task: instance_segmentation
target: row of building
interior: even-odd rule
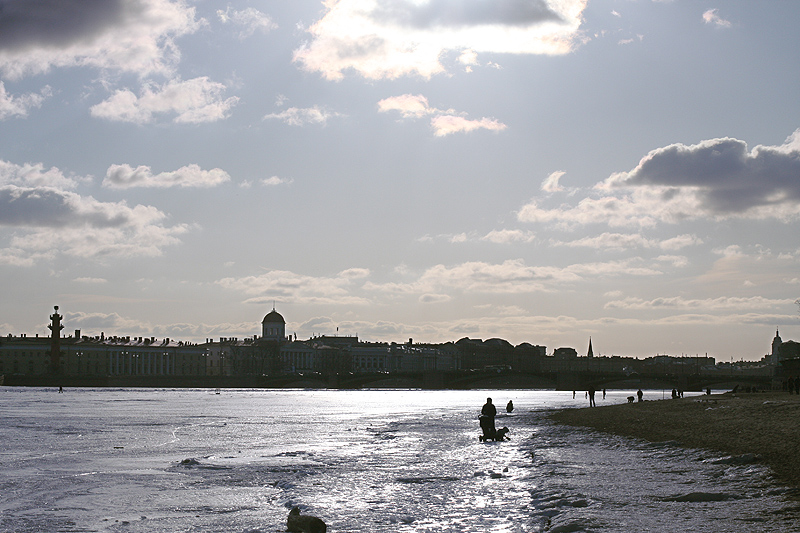
[[[557,348],[549,357],[544,346],[525,343],[515,346],[502,339],[487,340],[464,338],[458,341],[438,344],[416,344],[410,339],[405,343],[373,343],[360,341],[357,336],[317,336],[302,342],[286,335],[286,321],[274,308],[261,322],[261,334],[242,339],[236,338],[207,339],[203,344],[150,337],[85,336],[77,329],[73,335],[61,336],[63,327],[57,305],[51,319],[49,336],[0,336],[0,374],[88,376],[253,376],[293,374],[378,373],[507,369],[528,372],[643,372],[654,370],[666,373],[697,374],[718,370],[714,357],[684,357],[658,356],[641,359],[626,357],[594,357],[590,338],[587,357],[580,357],[574,348]],[[800,357],[800,345],[792,341],[784,343],[776,333],[771,352],[762,362],[752,364],[751,370],[771,372],[781,360]]]

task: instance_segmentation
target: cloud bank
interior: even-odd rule
[[[52,68],[83,66],[129,72],[142,76],[170,72],[180,55],[175,43],[176,38],[196,31],[204,23],[195,19],[195,9],[190,7],[182,0],[84,0],[78,1],[38,0],[34,2],[22,1],[3,1],[0,19],[0,74],[15,80],[25,75],[45,72]]]
[[[340,80],[346,72],[352,71],[368,79],[393,79],[412,74],[428,79],[447,70],[440,60],[451,52],[461,54],[465,49],[477,53],[542,54],[555,55],[569,53],[580,41],[581,16],[586,4],[585,0],[546,1],[542,0],[475,0],[464,2],[456,0],[400,1],[376,0],[329,0],[325,2],[327,13],[308,30],[312,40],[295,52],[294,59],[306,70],[319,73],[328,80]]]
[[[175,171],[153,174],[149,166],[139,166],[135,169],[128,164],[111,165],[107,171],[106,177],[103,181],[103,186],[113,188],[149,187],[154,188],[185,187],[212,187],[229,181],[230,177],[226,172],[218,168],[207,171],[202,169],[196,164],[187,165]]]
[[[785,222],[796,220],[800,214],[800,133],[798,129],[780,146],[759,145],[748,151],[745,141],[729,138],[711,139],[694,145],[674,144],[651,151],[631,171],[616,173],[596,186],[594,195],[581,199],[576,206],[565,205],[554,209],[544,209],[535,198],[519,210],[517,217],[522,222],[574,225],[603,224],[611,226],[629,226],[650,227],[660,223],[671,223],[702,218],[721,219],[732,218],[755,219],[775,219]]]
[[[0,232],[0,264],[30,266],[42,260],[50,260],[61,254],[82,258],[115,256],[122,257],[160,255],[164,247],[178,244],[180,235],[189,230],[188,225],[165,226],[166,214],[152,206],[138,205],[130,207],[124,202],[101,202],[89,196],[82,196],[70,190],[77,185],[77,179],[65,176],[59,169],[44,170],[41,164],[20,166],[0,160],[0,228],[10,228],[12,232]]]
[[[227,89],[224,84],[212,81],[207,77],[200,77],[189,80],[173,80],[161,86],[147,84],[139,97],[128,89],[118,90],[110,98],[90,108],[91,115],[103,119],[141,124],[153,122],[158,114],[175,114],[174,123],[196,123],[213,122],[227,118],[231,109],[238,101],[238,97],[223,98],[222,93]]]

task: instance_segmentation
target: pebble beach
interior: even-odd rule
[[[587,427],[614,434],[644,439],[652,442],[673,441],[685,447],[709,449],[736,456],[750,456],[770,467],[779,481],[796,488],[800,488],[800,456],[796,453],[800,442],[800,396],[778,391],[758,393],[729,393],[611,405],[591,408],[567,409],[554,412],[550,417],[554,421],[572,426]]]

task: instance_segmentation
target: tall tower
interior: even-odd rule
[[[47,326],[51,331],[51,372],[55,374],[60,373],[60,332],[64,327],[61,323],[62,316],[58,314],[59,306],[54,306],[55,312],[50,316],[51,324]]]
[[[593,357],[594,354],[593,353],[592,342],[591,337],[590,337],[587,355],[587,357]]]
[[[779,350],[782,343],[782,339],[780,337],[778,328],[776,328],[776,335],[772,342],[772,364],[779,364],[780,360]]]

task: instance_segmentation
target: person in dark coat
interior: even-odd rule
[[[487,398],[486,404],[482,407],[481,414],[479,418],[481,428],[483,432],[483,437],[488,440],[494,438],[496,433],[495,422],[495,417],[497,413],[496,408],[492,402],[492,398]]]

